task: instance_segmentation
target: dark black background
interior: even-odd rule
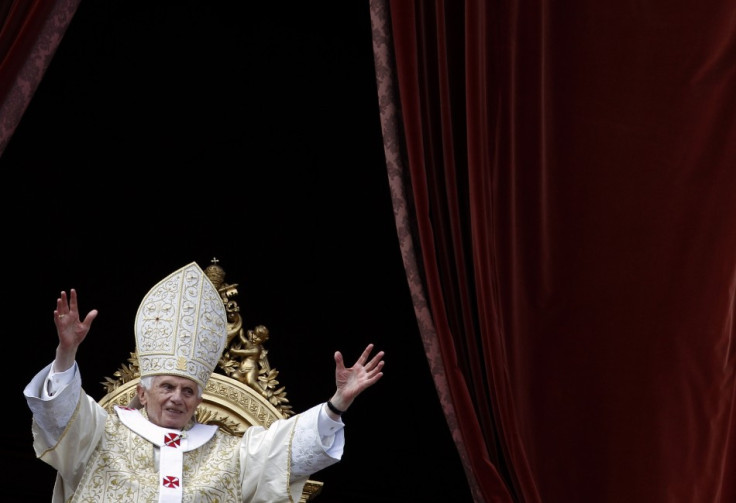
[[[386,352],[385,378],[361,396],[346,415],[346,451],[342,462],[313,476],[326,483],[318,502],[470,502],[464,475],[435,392],[418,333],[398,247],[381,140],[368,1],[293,2],[156,1],[118,2],[83,0],[26,113],[0,161],[4,178],[2,186],[3,241],[9,277],[5,284],[5,367],[13,371],[2,443],[7,468],[2,486],[7,501],[41,502],[50,500],[54,472],[33,455],[29,413],[20,392],[34,373],[53,359],[56,342],[52,313],[60,289],[77,288],[83,313],[95,307],[100,313],[78,355],[86,391],[97,398],[104,396],[102,381],[124,363],[134,348],[133,323],[140,298],[160,279],[194,259],[204,268],[216,256],[227,273],[226,282],[239,284],[239,300],[247,328],[263,323],[271,330],[270,361],[297,412],[329,397],[334,388],[333,351],[340,349],[351,364],[370,341]]]

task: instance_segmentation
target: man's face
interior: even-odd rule
[[[178,376],[163,375],[155,376],[150,390],[145,390],[140,384],[137,389],[140,402],[146,409],[150,421],[161,427],[176,429],[182,429],[193,416],[203,398],[197,396],[197,384],[192,380]]]

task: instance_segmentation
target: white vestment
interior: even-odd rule
[[[147,421],[137,410],[121,409],[110,415],[93,399],[84,393],[76,364],[64,374],[70,381],[51,396],[47,392],[49,381],[58,379],[59,374],[51,374],[52,363],[36,375],[23,391],[33,415],[34,448],[37,456],[58,471],[52,503],[120,501],[155,503],[179,501],[190,503],[212,502],[291,503],[298,502],[304,486],[310,475],[341,460],[344,443],[344,423],[331,420],[323,410],[324,403],[302,413],[273,423],[268,429],[258,426],[248,427],[242,439],[205,425],[197,425],[184,431],[162,429]],[[178,449],[170,449],[174,443]]]

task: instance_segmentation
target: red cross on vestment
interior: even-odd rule
[[[180,482],[178,478],[174,476],[164,476],[162,482],[165,487],[170,488],[177,488],[180,484]]]
[[[175,448],[180,446],[181,440],[181,435],[176,433],[166,433],[164,440],[164,445]]]

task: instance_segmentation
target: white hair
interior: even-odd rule
[[[153,384],[154,376],[150,375],[146,376],[140,378],[140,385],[146,390],[150,390]],[[197,397],[201,399],[203,395],[203,391],[202,387],[199,383],[195,383],[197,387]]]

